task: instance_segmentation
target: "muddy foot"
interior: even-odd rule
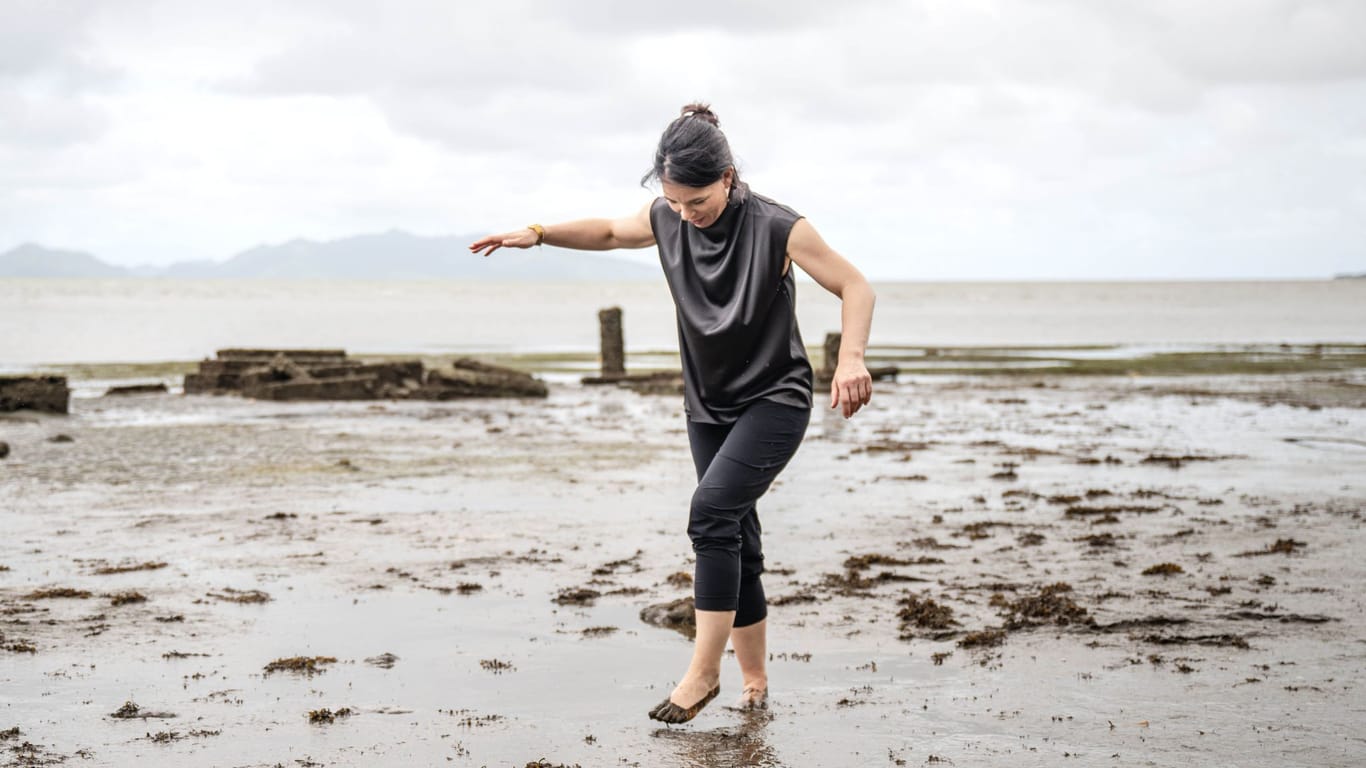
[[[766,710],[768,706],[768,691],[766,687],[751,686],[747,685],[730,708],[737,710]]]
[[[694,718],[699,712],[720,693],[719,681],[697,701],[687,706],[675,702],[672,696],[663,701],[648,713],[649,718],[669,724],[679,724],[687,722]]]

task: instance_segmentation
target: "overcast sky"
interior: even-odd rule
[[[875,279],[1041,279],[1313,277],[1366,269],[1366,6],[1362,0],[907,0],[646,3],[638,1],[362,2],[358,0],[191,2],[0,0],[0,252],[25,241],[82,250],[123,265],[224,258],[258,243],[334,238],[398,228],[426,235],[473,234],[577,217],[628,214],[658,193],[638,186],[661,130],[688,100],[711,101],[751,186],[808,216],[829,242]]]

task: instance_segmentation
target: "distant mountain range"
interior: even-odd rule
[[[660,277],[659,267],[607,255],[548,247],[519,250],[501,249],[488,259],[470,254],[467,245],[478,237],[423,237],[397,230],[322,242],[300,239],[277,245],[261,245],[242,252],[222,262],[206,261],[181,262],[164,267],[122,267],[109,264],[88,253],[47,248],[27,243],[0,254],[0,277],[61,277],[84,278],[151,277],[199,279],[226,278],[307,279],[435,279],[547,281],[640,280]]]

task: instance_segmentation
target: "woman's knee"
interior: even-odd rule
[[[740,535],[740,524],[735,514],[733,501],[724,488],[699,485],[691,499],[688,529],[689,536],[695,543],[700,539],[716,539],[735,540],[738,546]]]

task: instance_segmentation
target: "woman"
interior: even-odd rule
[[[659,180],[663,195],[634,215],[618,219],[591,219],[525,229],[483,238],[469,248],[486,256],[503,247],[525,248],[544,243],[571,249],[602,250],[656,246],[677,308],[689,441],[699,481],[692,499],[688,531],[696,556],[694,585],[697,632],[691,665],[670,696],[649,712],[651,718],[672,724],[689,721],[719,693],[720,662],[729,638],[745,680],[739,708],[764,708],[767,703],[766,604],[760,578],[764,563],[755,504],[796,451],[807,426],[812,405],[812,373],[796,323],[793,263],[842,300],[842,343],[829,404],[849,418],[871,399],[871,378],[863,362],[874,302],[873,290],[856,268],[830,248],[804,218],[785,206],[751,192],[740,179],[718,118],[706,105],[691,104],[662,133],[652,168],[641,183]]]

